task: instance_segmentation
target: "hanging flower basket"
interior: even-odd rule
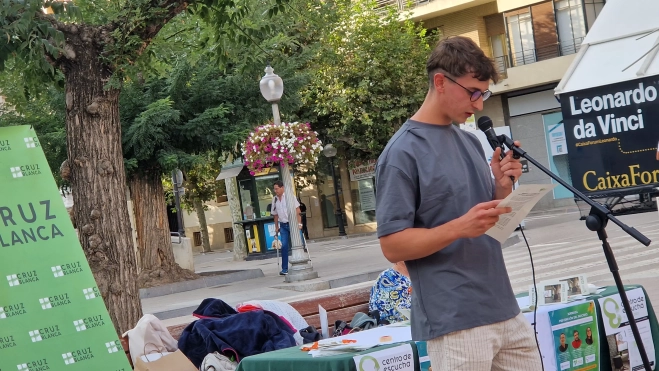
[[[318,157],[322,150],[322,143],[317,137],[317,133],[312,130],[309,123],[302,123],[294,122],[277,125],[272,123],[257,127],[248,137],[243,146],[243,155],[246,165],[252,175],[274,164],[291,164],[295,163],[313,165],[317,162]]]

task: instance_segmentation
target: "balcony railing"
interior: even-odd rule
[[[519,51],[511,54],[512,58],[512,65],[508,64],[506,65],[509,67],[524,65],[562,56],[574,54],[578,52],[584,38],[577,38],[562,42],[541,46],[537,48]]]
[[[399,10],[407,10],[415,8],[419,6],[427,4],[436,0],[380,0],[376,0],[376,9],[380,10],[381,9],[383,10],[389,7],[393,7]]]
[[[509,59],[507,55],[503,56],[493,57],[495,67],[497,72],[504,77],[507,75],[507,69],[509,65]]]

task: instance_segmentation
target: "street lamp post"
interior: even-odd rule
[[[318,278],[318,273],[314,271],[309,257],[304,253],[301,235],[296,213],[295,201],[295,196],[293,192],[293,183],[289,165],[283,160],[280,165],[282,180],[284,184],[284,188],[287,208],[292,246],[292,252],[291,267],[285,277],[286,282],[294,282]],[[279,112],[278,103],[282,96],[284,88],[282,79],[277,75],[273,73],[274,69],[269,65],[265,69],[265,74],[260,82],[260,89],[263,96],[266,100],[272,104],[273,117],[275,125],[280,125],[281,121]],[[283,267],[284,271],[288,267]]]
[[[335,195],[336,206],[337,208],[335,212],[336,218],[338,224],[339,232],[339,236],[346,236],[343,219],[343,214],[340,206],[340,202],[338,190],[338,183],[337,178],[335,174],[334,159],[337,153],[337,150],[331,143],[326,145],[323,151],[324,156],[330,159],[331,173],[333,180]]]

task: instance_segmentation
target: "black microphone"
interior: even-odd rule
[[[505,153],[503,145],[498,139],[496,134],[493,128],[493,124],[491,120],[488,116],[483,116],[478,119],[477,123],[479,130],[483,131],[489,143],[493,150],[496,150],[496,148],[501,148],[500,159],[503,160],[505,156]]]
[[[503,144],[498,139],[496,134],[493,129],[493,124],[491,120],[488,116],[483,116],[478,119],[477,124],[479,129],[484,132],[489,143],[493,150],[500,148],[501,150],[500,154],[500,158],[502,161],[505,157],[505,152]],[[515,177],[509,176],[514,186],[515,181]]]

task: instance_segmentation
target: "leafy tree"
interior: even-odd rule
[[[194,210],[199,221],[200,231],[202,239],[202,247],[204,252],[211,252],[209,233],[205,213],[209,209],[204,203],[209,201],[220,195],[226,195],[225,182],[215,180],[221,167],[220,159],[215,152],[209,152],[205,156],[201,155],[198,157],[199,161],[185,172],[185,184],[186,192],[183,197],[183,204],[186,209],[190,210]]]
[[[248,11],[247,7],[232,0],[126,0],[120,1],[98,0],[80,0],[76,2],[62,2],[50,0],[5,0],[0,8],[0,70],[9,59],[17,59],[26,64],[25,77],[32,85],[51,80],[58,72],[64,76],[66,117],[67,157],[63,169],[72,185],[76,220],[81,231],[80,240],[118,333],[130,329],[141,316],[135,261],[128,217],[119,109],[119,98],[121,85],[127,76],[137,77],[132,67],[141,63],[144,52],[163,27],[178,14],[186,11],[195,12],[218,28],[229,22],[236,22]],[[43,8],[51,9],[54,14],[44,14]],[[279,9],[284,0],[278,0],[274,5]]]
[[[301,93],[304,111],[300,112],[299,116],[313,118],[316,122],[316,129],[323,139],[334,142],[346,149],[348,158],[376,158],[393,134],[402,124],[421,104],[427,91],[427,80],[424,75],[426,59],[433,39],[426,36],[425,29],[394,9],[376,10],[376,2],[369,0],[337,2],[336,12],[338,20],[320,36],[320,47],[314,59],[311,82]]]
[[[42,91],[34,95],[28,94],[21,83],[23,66],[13,62],[0,76],[1,93],[7,101],[4,105],[0,104],[0,126],[23,125],[32,125],[39,137],[39,141],[45,153],[49,166],[59,188],[65,192],[69,185],[60,175],[59,167],[66,158],[66,135],[65,130],[64,93],[62,89],[53,84],[47,84]]]

